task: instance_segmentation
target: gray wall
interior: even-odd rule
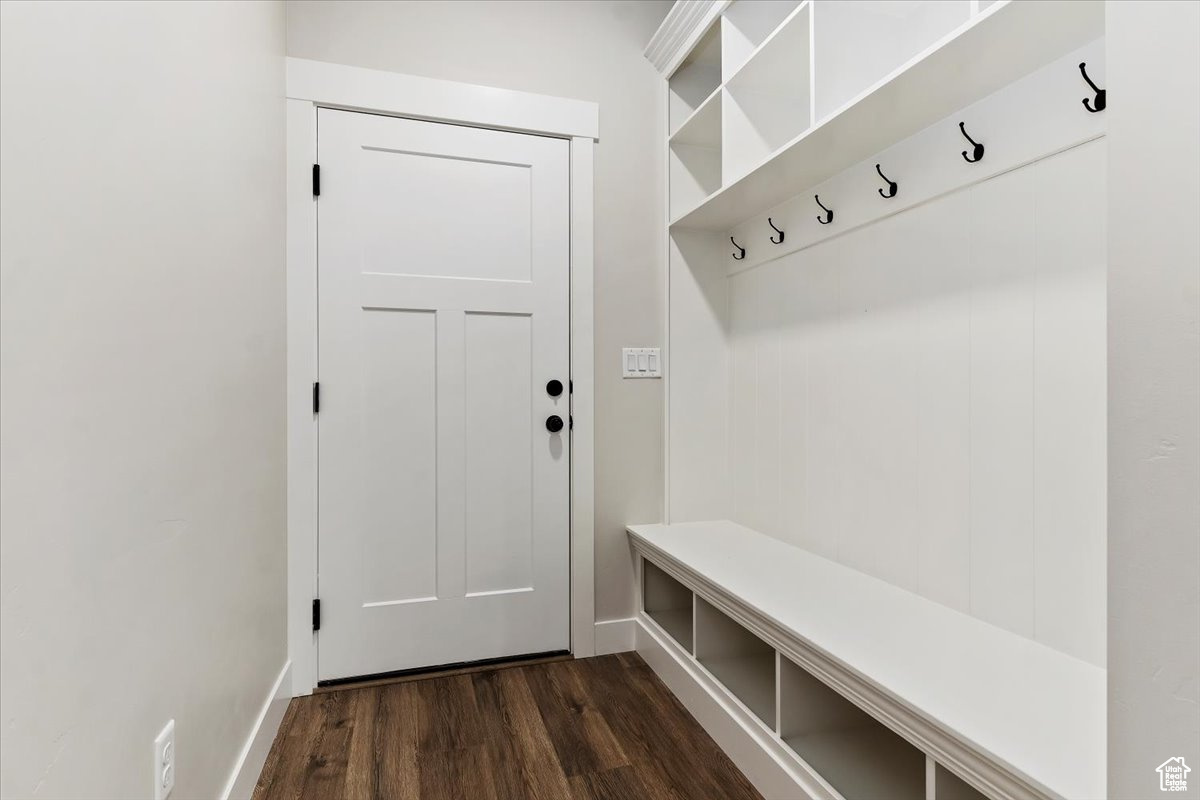
[[[641,52],[670,6],[670,2],[288,2],[287,51],[292,56],[599,102],[601,135],[595,154],[596,484],[596,611],[598,620],[632,615],[632,570],[623,525],[631,522],[660,520],[662,500],[662,382],[621,380],[619,351],[622,346],[661,346],[663,333],[663,241],[661,79]]]
[[[0,581],[4,586],[0,629],[1,761],[3,797],[152,797],[152,740],[168,718],[176,718],[177,798],[217,797],[285,660],[284,197],[283,6],[279,3],[5,3],[0,4],[0,321]]]
[[[1187,793],[1170,796],[1200,798],[1200,234],[1196,233],[1200,210],[1200,113],[1195,80],[1200,73],[1200,3],[1159,1],[1107,3],[1109,188],[1109,796],[1114,799],[1160,797],[1156,766],[1180,755],[1192,769]]]

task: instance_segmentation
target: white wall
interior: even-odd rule
[[[1101,139],[950,194],[732,277],[729,285],[732,385],[732,514],[734,520],[1097,665],[1105,664],[1105,149]]]
[[[1156,767],[1170,757],[1183,756],[1190,767],[1189,792],[1172,796],[1200,798],[1200,234],[1196,233],[1200,210],[1200,112],[1195,81],[1200,72],[1200,4],[1192,2],[1108,2],[1107,13],[1110,105],[1108,110],[1110,159],[1109,196],[1109,389],[1109,796],[1115,800],[1160,796]]]
[[[6,3],[0,4],[0,282],[2,386],[0,390],[0,583],[1,795],[14,798],[152,797],[152,740],[169,717],[177,720],[177,798],[217,797],[285,658],[283,6],[276,3]]]
[[[596,202],[595,232],[596,474],[596,619],[622,618],[632,615],[632,567],[624,526],[630,522],[659,520],[662,502],[662,387],[659,381],[622,381],[619,356],[621,346],[654,346],[662,344],[662,171],[660,78],[641,52],[669,8],[669,1],[646,2],[288,2],[287,53],[291,56],[594,101],[600,104],[600,140],[595,150]]]

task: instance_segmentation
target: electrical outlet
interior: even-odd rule
[[[154,800],[167,800],[173,789],[175,781],[175,724],[172,718],[154,739]]]

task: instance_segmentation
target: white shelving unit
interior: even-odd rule
[[[791,755],[802,773],[816,775],[840,800],[909,799],[958,800],[1028,798],[1092,798],[1104,795],[1106,671],[735,523],[714,522],[628,527],[644,570],[657,570],[670,581],[695,595],[695,655],[683,646],[672,657],[704,668],[724,693],[744,706],[761,725],[752,729],[763,747]],[[959,775],[971,776],[973,785],[949,772],[948,765]]]
[[[806,1],[798,4],[758,2],[771,8],[752,11],[756,0],[740,0],[718,19],[683,65],[669,78],[672,134],[705,102],[722,93],[722,133],[706,139],[705,152],[672,156],[670,219],[672,227],[723,231],[930,125],[958,109],[1009,84],[1050,61],[1103,35],[1104,7],[1102,0],[999,0],[972,12],[969,0],[926,3]],[[785,10],[790,12],[765,36],[762,30]]]
[[[764,796],[838,800],[1086,800],[1105,795],[1105,668],[1095,586],[1104,573],[1094,534],[1103,527],[1103,491],[1076,462],[1099,463],[1104,447],[1094,447],[1096,375],[1103,375],[1101,248],[1081,248],[1085,224],[1103,225],[1104,116],[1084,111],[1079,61],[1105,86],[1103,0],[692,0],[677,3],[646,52],[668,81],[666,520],[672,523],[629,528],[642,573],[637,649]],[[987,144],[987,163],[963,162],[960,121]],[[1061,566],[1068,551],[1080,556],[1081,570],[1060,584],[1044,558]],[[1050,381],[1065,362],[1078,370],[1075,394]],[[837,210],[836,223],[821,224],[813,194]],[[941,497],[942,472],[971,481]],[[982,405],[1009,386],[1016,401]],[[1062,622],[1049,636],[1028,620]],[[1035,471],[1040,485],[1003,480]],[[898,195],[880,191],[895,179]]]

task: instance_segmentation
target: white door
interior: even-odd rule
[[[566,140],[324,109],[318,111],[318,150],[322,184],[318,204],[319,352],[319,589],[322,617],[318,643],[320,680],[569,649],[569,145]],[[561,432],[549,431],[549,417],[563,420]],[[547,386],[553,380],[565,387],[556,397]]]

